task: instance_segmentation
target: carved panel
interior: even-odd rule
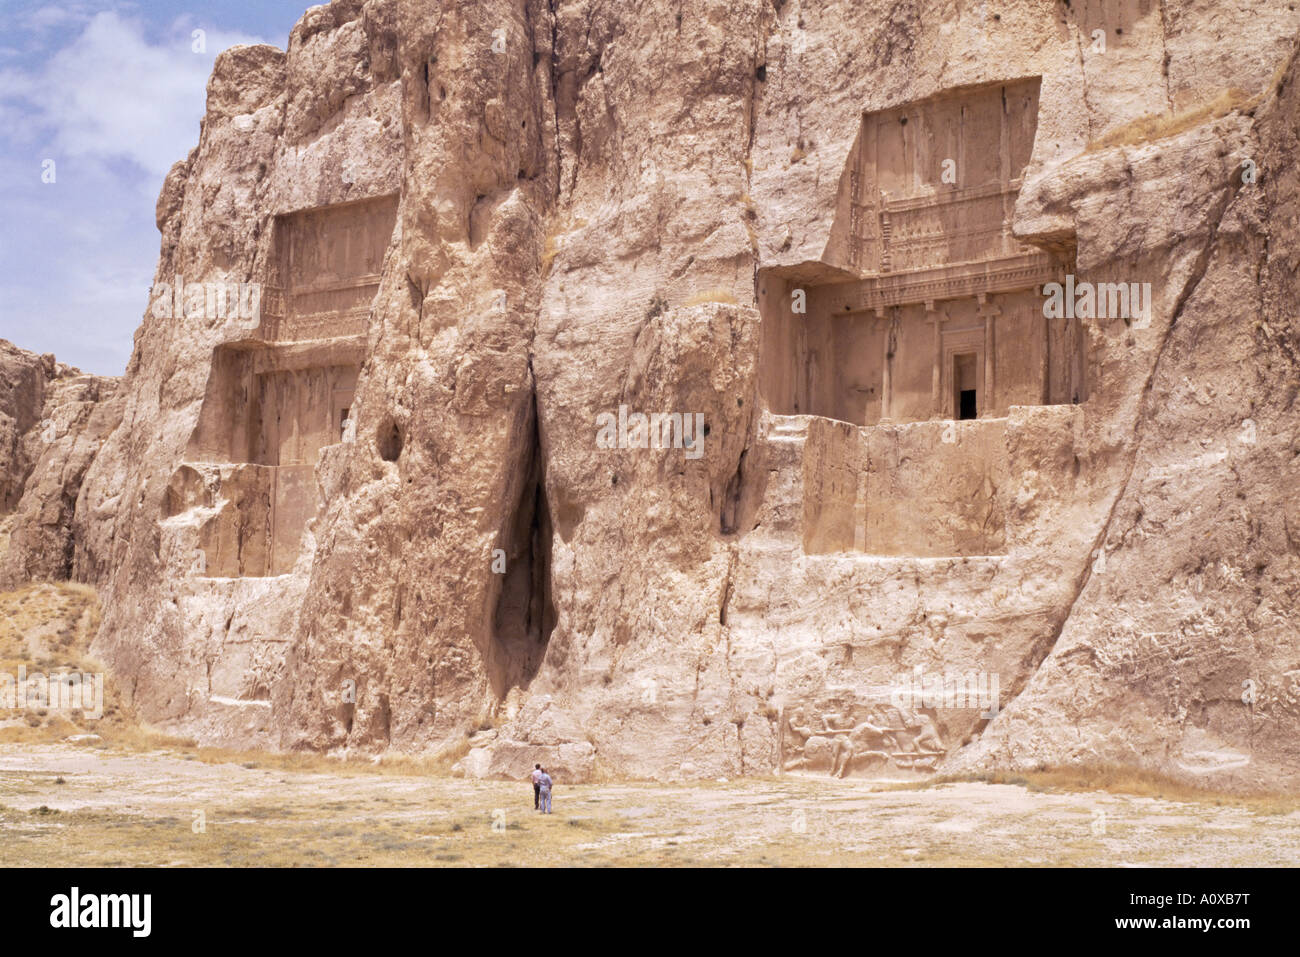
[[[1036,127],[1039,79],[1031,78],[977,89],[955,91],[924,101],[864,116],[849,181],[850,266],[865,273],[887,273],[1015,255],[1022,250],[1011,234],[1010,222],[1023,171],[1029,160]]]
[[[781,713],[779,748],[781,770],[819,772],[842,778],[857,772],[878,772],[893,768],[911,770],[933,770],[946,752],[933,719],[927,714],[886,703],[859,702],[851,707],[831,710],[816,706],[795,708]]]
[[[275,260],[263,299],[265,338],[284,341],[298,341],[364,334],[369,309],[378,289],[384,254],[390,241],[396,219],[397,197],[389,196],[364,201],[302,211],[277,217],[275,225]]]

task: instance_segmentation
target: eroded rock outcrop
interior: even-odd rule
[[[0,339],[0,545],[0,591],[30,582],[69,580],[75,551],[75,516],[82,480],[106,437],[121,421],[117,379],[83,374],[49,356],[35,356]]]
[[[1299,13],[1261,0],[1227,12],[1193,0],[958,5],[904,1],[656,4],[339,0],[306,13],[287,49],[237,47],[217,59],[198,148],[169,175],[158,204],[161,260],[123,388],[124,417],[90,467],[75,512],[75,574],[101,589],[106,617],[94,650],[129,678],[140,715],[211,742],[325,750],[466,750],[465,773],[515,774],[540,759],[567,776],[906,773],[980,766],[1118,762],[1230,788],[1294,786],[1296,603],[1294,251],[1294,47]],[[1069,315],[1044,309],[1052,288],[1071,291]]]
[[[55,364],[52,356],[42,357],[18,348],[0,339],[0,512],[10,513],[21,498],[32,466],[30,449],[22,440],[40,422],[43,411],[46,380],[54,372]]]
[[[1051,652],[1022,693],[959,765],[1026,767],[1093,761],[1161,768],[1194,781],[1256,785],[1295,782],[1294,726],[1300,714],[1300,670],[1296,609],[1299,550],[1300,424],[1295,405],[1300,389],[1300,326],[1296,319],[1297,239],[1294,228],[1300,181],[1289,158],[1296,142],[1300,67],[1293,55],[1272,95],[1245,119],[1214,124],[1155,144],[1106,151],[1078,162],[1077,188],[1056,199],[1064,209],[1095,205],[1110,171],[1144,183],[1147,193],[1136,202],[1152,205],[1146,235],[1121,241],[1117,228],[1098,223],[1096,247],[1113,257],[1161,252],[1181,262],[1168,322],[1160,331],[1137,405],[1123,483],[1100,534],[1085,579]],[[1157,213],[1187,207],[1188,172],[1205,168],[1199,215]],[[1244,159],[1266,171],[1256,183],[1242,176]]]

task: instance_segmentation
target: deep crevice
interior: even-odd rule
[[[506,567],[493,614],[493,638],[487,672],[499,701],[514,687],[527,687],[540,668],[556,619],[551,588],[551,556],[553,529],[544,483],[545,469],[542,452],[539,422],[534,391],[525,429],[527,439],[515,483],[519,488],[500,546],[506,552]]]
[[[736,471],[729,480],[724,492],[719,518],[720,524],[720,532],[724,535],[734,534],[741,527],[742,493],[744,486],[744,469],[749,450],[745,448],[739,459]]]

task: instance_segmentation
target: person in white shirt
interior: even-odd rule
[[[531,774],[531,778],[534,789],[534,810],[537,811],[540,807],[540,779],[543,774],[540,764],[536,764]]]
[[[552,779],[545,771],[545,769],[541,769],[541,776],[539,780],[540,792],[540,801],[542,813],[551,814],[551,793],[553,785]]]

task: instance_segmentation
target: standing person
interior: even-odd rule
[[[536,764],[531,774],[531,778],[534,789],[534,810],[537,811],[540,807],[540,779],[543,773],[540,764]]]
[[[542,813],[551,814],[551,793],[553,785],[552,778],[539,766],[541,773],[539,781],[540,791],[540,800]]]

